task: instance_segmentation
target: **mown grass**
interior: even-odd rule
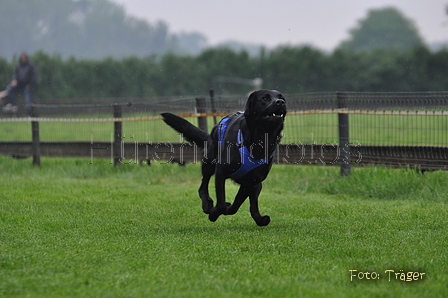
[[[260,197],[260,210],[272,218],[271,225],[262,228],[255,225],[249,214],[247,201],[237,215],[219,218],[215,223],[209,222],[201,210],[197,189],[200,178],[199,165],[154,164],[150,166],[126,165],[116,169],[100,159],[89,165],[90,159],[67,159],[43,158],[41,168],[32,167],[30,160],[15,160],[0,156],[1,199],[0,207],[0,297],[443,297],[448,295],[447,228],[448,176],[447,172],[418,173],[407,169],[355,168],[349,178],[339,178],[337,168],[306,166],[274,166]],[[385,270],[424,272],[423,280],[408,282],[387,278]],[[380,280],[350,280],[350,269],[380,273]],[[229,182],[226,187],[230,197],[236,192],[237,186]]]

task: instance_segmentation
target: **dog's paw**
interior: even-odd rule
[[[209,198],[210,199],[202,200],[202,208],[204,213],[206,214],[210,214],[211,211],[213,207],[213,200]]]
[[[212,209],[209,215],[209,219],[210,221],[214,222],[218,219],[220,215],[226,215],[227,213],[227,204],[225,204],[221,206],[217,206]]]
[[[262,216],[262,217],[256,220],[257,225],[260,226],[267,226],[270,222],[271,221],[269,216]]]
[[[232,215],[236,214],[236,213],[238,209],[236,208],[231,204],[227,205],[227,208],[226,215]]]
[[[216,213],[217,212],[213,213],[213,212],[209,214],[209,219],[211,222],[215,222],[219,217],[220,214]]]

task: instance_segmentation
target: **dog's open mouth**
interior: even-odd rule
[[[273,111],[275,112],[270,112],[264,115],[263,118],[283,118],[285,116],[286,112],[284,111]]]

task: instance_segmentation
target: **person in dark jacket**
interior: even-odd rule
[[[18,109],[16,104],[15,97],[17,91],[23,91],[26,103],[27,114],[31,117],[32,97],[32,90],[36,82],[37,78],[37,72],[34,63],[30,61],[26,52],[21,52],[19,63],[16,67],[13,74],[12,80],[8,86],[7,86],[5,91],[0,92],[0,97],[5,97],[7,104],[3,108],[3,112],[9,112],[16,113]]]

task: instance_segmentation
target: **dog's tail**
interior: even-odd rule
[[[170,126],[175,130],[181,134],[188,142],[196,144],[198,147],[203,148],[205,143],[209,137],[208,133],[192,124],[188,121],[183,118],[173,114],[169,113],[162,113],[161,115],[163,118],[164,122]]]

